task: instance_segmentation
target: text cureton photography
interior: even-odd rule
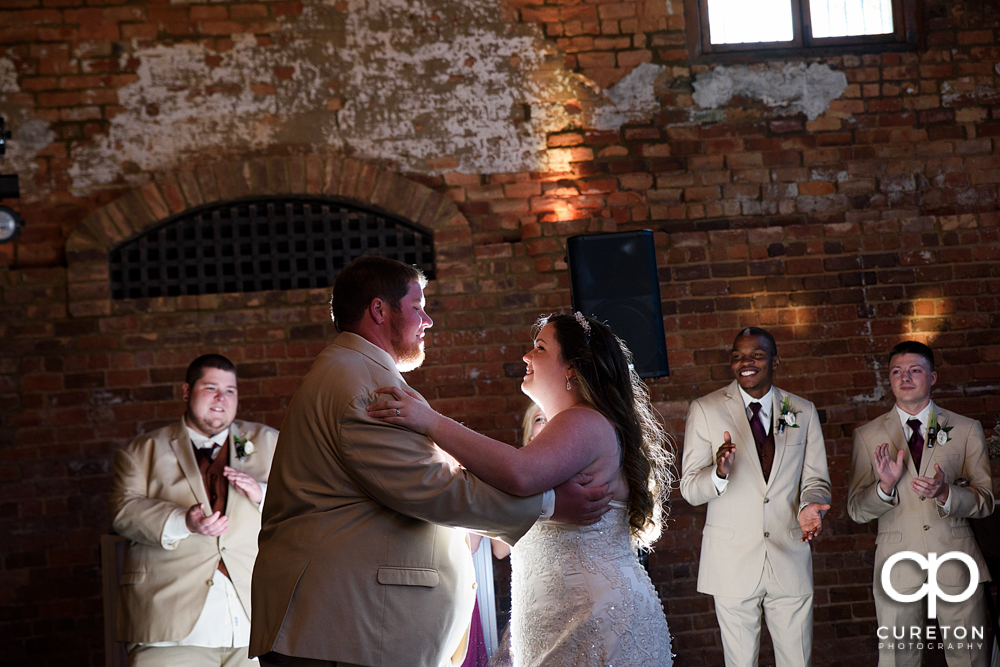
[[[877,631],[879,642],[879,649],[888,648],[932,649],[951,650],[983,649],[985,626],[966,627],[962,626],[935,626],[919,626],[901,627],[880,626]]]
[[[881,578],[883,587],[889,596],[898,602],[914,602],[926,597],[928,620],[936,619],[937,597],[952,603],[963,602],[971,597],[978,584],[978,567],[972,557],[960,552],[948,552],[939,557],[936,553],[929,553],[926,558],[912,551],[901,551],[890,557],[884,565]],[[880,626],[877,631],[879,649],[916,650],[930,649],[951,650],[983,649],[985,626],[912,625],[908,626]],[[915,593],[903,595],[892,586],[890,573],[894,565],[903,560],[912,560],[928,573],[928,579]],[[969,570],[969,585],[959,594],[947,594],[938,586],[937,575],[939,566],[949,560],[960,560]]]

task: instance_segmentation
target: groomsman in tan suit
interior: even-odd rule
[[[236,666],[256,664],[248,659],[251,572],[256,556],[260,517],[277,431],[265,425],[235,420],[238,403],[236,368],[227,358],[213,354],[201,356],[190,364],[182,390],[187,409],[180,421],[138,438],[115,455],[113,488],[109,505],[114,530],[129,539],[120,582],[116,638],[129,644],[129,663],[135,667],[202,666]]]
[[[731,352],[731,367],[737,379],[729,385],[692,402],[686,422],[680,487],[683,497],[694,506],[708,504],[701,551],[697,591],[713,595],[727,667],[757,667],[762,612],[766,618],[774,648],[777,667],[801,667],[811,665],[813,586],[810,543],[822,530],[822,514],[830,508],[831,492],[824,440],[814,404],[771,385],[780,361],[773,336],[762,328],[750,327],[738,333]]]
[[[989,572],[967,519],[987,517],[995,510],[991,476],[983,429],[979,422],[938,407],[929,397],[937,378],[932,350],[922,342],[906,341],[895,346],[889,354],[889,379],[896,404],[890,411],[855,430],[849,484],[848,513],[858,523],[878,522],[874,575],[874,596],[879,627],[879,667],[919,667],[924,643],[943,644],[948,666],[988,665],[989,652],[984,639],[972,640],[972,628],[983,629],[986,624],[984,589],[982,582],[965,602],[936,601],[937,623],[951,629],[948,637],[938,632],[928,639],[923,628],[935,626],[928,618],[927,597],[906,604],[892,599],[882,586],[883,569],[888,558],[902,551],[914,552],[924,558],[934,552],[939,558],[949,552],[960,552],[972,558],[977,565],[979,582],[989,581]],[[899,594],[913,594],[927,582],[927,572],[911,559],[894,564],[890,574],[891,587]],[[937,585],[945,594],[963,594],[971,584],[969,568],[957,560],[947,560],[937,570]],[[910,628],[921,629],[921,636],[913,639]],[[955,633],[964,628],[965,637]]]
[[[415,667],[459,666],[465,657],[476,586],[466,527],[514,543],[543,515],[570,513],[576,522],[594,522],[604,511],[606,488],[586,489],[572,484],[528,499],[510,496],[484,484],[423,435],[368,417],[366,406],[380,400],[374,389],[391,386],[410,389],[400,373],[419,367],[424,357],[424,333],[433,322],[424,310],[424,276],[414,267],[379,257],[360,257],[342,270],[335,281],[331,303],[339,335],[320,355],[290,403],[274,462],[252,585],[254,604],[250,651],[265,665]]]

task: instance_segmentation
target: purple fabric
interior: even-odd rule
[[[766,433],[759,415],[762,406],[759,402],[755,401],[750,403],[750,408],[753,413],[750,423],[760,461],[763,474],[765,481],[768,481],[774,457],[774,438]]]
[[[912,459],[917,472],[919,473],[924,443],[924,439],[920,432],[921,428],[921,422],[917,419],[909,419],[906,424],[912,429],[912,434],[908,443]]]
[[[486,648],[483,628],[479,611],[478,600],[476,600],[472,617],[468,650],[464,661],[461,667],[487,667],[489,659]]]

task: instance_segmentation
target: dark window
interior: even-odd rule
[[[331,198],[284,196],[235,200],[192,209],[170,219],[115,247],[110,254],[111,291],[115,299],[330,287],[340,269],[359,255],[376,255],[392,258],[418,267],[431,279],[434,275],[432,232],[402,218]]]
[[[720,62],[744,62],[766,57],[789,56],[831,55],[917,49],[920,42],[917,0],[685,0],[686,16],[696,19],[688,22],[687,35],[689,50],[693,60]]]

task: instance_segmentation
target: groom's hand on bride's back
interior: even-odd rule
[[[593,481],[593,476],[580,473],[554,489],[556,498],[554,510],[551,520],[558,523],[582,525],[589,525],[597,522],[603,514],[610,510],[609,503],[613,495],[608,492],[608,484],[592,487],[585,486]]]

